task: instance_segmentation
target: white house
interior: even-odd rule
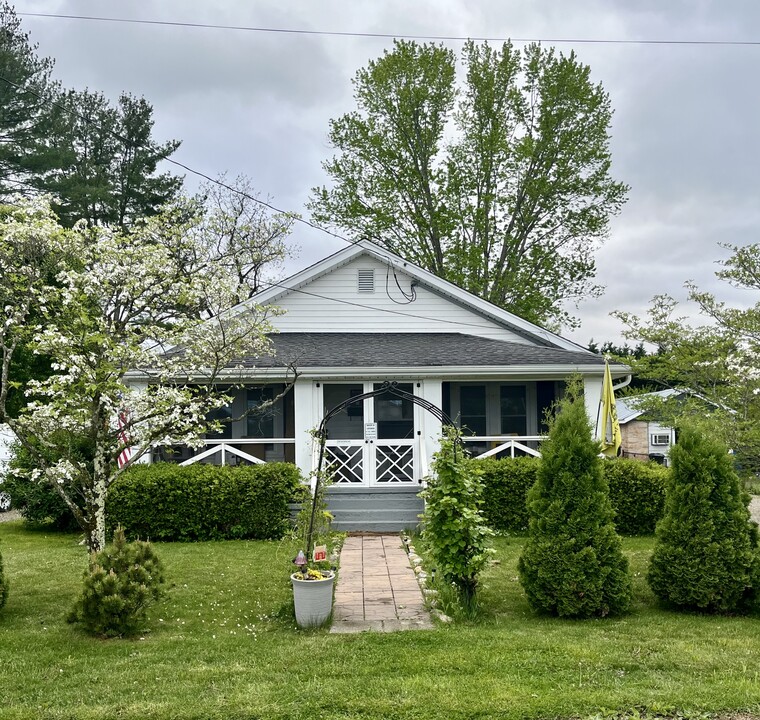
[[[153,458],[176,459],[182,462],[260,462],[282,460],[295,462],[307,476],[316,461],[311,432],[337,403],[381,387],[386,381],[440,408],[469,434],[467,442],[474,455],[535,454],[544,430],[543,413],[561,393],[566,378],[575,372],[583,376],[588,414],[596,422],[605,363],[602,357],[474,296],[370,242],[360,240],[258,295],[248,302],[279,307],[285,312],[272,320],[278,332],[272,335],[274,356],[244,359],[246,387],[233,391],[234,401],[225,414],[234,419],[220,436],[208,438],[205,450],[157,448]],[[386,393],[348,407],[328,422],[327,458],[335,478],[329,499],[339,529],[390,530],[415,525],[422,506],[417,494],[426,475],[441,432],[441,421],[414,402]],[[298,379],[267,413],[249,413],[265,401],[279,396],[293,379],[294,368]],[[615,364],[612,377],[627,376],[629,368]],[[247,312],[246,302],[234,311]]]

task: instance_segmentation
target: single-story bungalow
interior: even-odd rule
[[[312,433],[327,413],[341,402],[381,388],[385,381],[439,408],[466,432],[466,443],[473,456],[535,454],[545,431],[544,413],[561,394],[567,377],[576,372],[583,377],[588,415],[596,424],[605,359],[570,341],[522,319],[471,294],[371,242],[359,241],[261,292],[233,310],[245,313],[249,303],[280,308],[284,312],[273,317],[272,356],[244,358],[244,387],[233,389],[234,400],[225,413],[232,421],[201,450],[156,448],[153,459],[174,459],[185,464],[201,461],[224,463],[294,461],[307,477],[315,467],[316,457]],[[328,495],[337,530],[396,530],[415,525],[423,504],[417,495],[426,476],[441,433],[441,419],[408,399],[387,391],[344,408],[328,422],[327,459],[335,479]],[[628,377],[629,367],[612,365],[613,378]],[[276,398],[266,412],[255,412],[260,405]]]

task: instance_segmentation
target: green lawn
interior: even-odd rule
[[[441,627],[434,631],[349,636],[297,631],[290,615],[287,573],[294,548],[278,542],[230,542],[156,545],[174,588],[153,614],[150,630],[138,639],[103,641],[89,638],[63,620],[77,592],[86,557],[74,537],[28,531],[18,522],[0,524],[0,547],[12,585],[8,604],[0,614],[0,718],[535,718],[609,716],[619,711],[673,712],[760,711],[760,619],[679,615],[657,609],[642,577],[652,539],[630,539],[624,543],[635,573],[635,611],[624,619],[576,622],[537,618],[529,611],[517,579],[516,565],[521,539],[498,540],[498,562],[485,579],[482,620]]]

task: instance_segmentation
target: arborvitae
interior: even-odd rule
[[[566,397],[560,402],[550,426],[548,439],[541,446],[542,456],[535,485],[528,494],[529,536],[518,565],[520,578],[531,606],[537,611],[563,617],[582,618],[624,613],[631,603],[631,587],[627,561],[621,550],[621,543],[613,523],[613,514],[604,477],[599,443],[593,440],[591,426],[585,409],[580,382],[574,379],[569,385]]]
[[[719,441],[704,435],[695,428],[685,428],[679,433],[678,442],[670,451],[671,472],[666,488],[665,513],[657,527],[656,542],[648,573],[648,582],[659,599],[680,608],[717,612],[746,611],[756,602],[760,577],[760,559],[757,548],[757,527],[751,522],[746,500],[726,448]]]
[[[7,599],[8,589],[8,584],[5,578],[4,571],[2,554],[0,554],[0,609],[5,605]]]

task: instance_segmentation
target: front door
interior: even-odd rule
[[[332,470],[335,484],[374,487],[416,484],[418,477],[418,439],[415,433],[416,408],[413,402],[387,392],[349,406],[332,418],[327,425],[326,462]],[[328,383],[323,386],[323,412],[327,413],[339,403],[367,392],[380,389],[381,383]],[[414,383],[399,383],[398,388],[413,394]]]

